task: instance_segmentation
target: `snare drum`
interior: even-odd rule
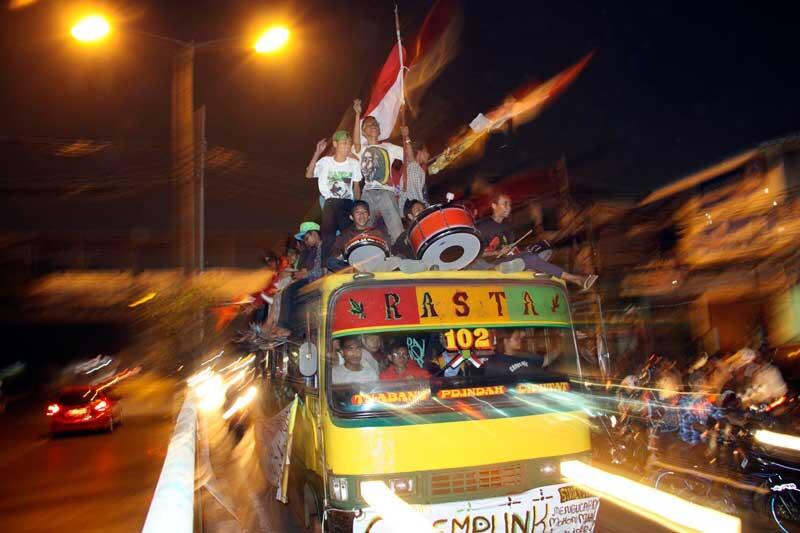
[[[449,204],[444,205],[438,204],[430,207],[421,212],[408,230],[408,240],[417,258],[430,265],[436,265],[441,270],[458,270],[464,268],[477,258],[481,252],[481,244],[473,217],[469,211],[462,206]]]
[[[356,236],[349,241],[345,247],[343,256],[348,263],[355,268],[362,271],[372,271],[373,266],[383,263],[390,254],[390,249],[387,242],[380,236],[368,233],[364,233]]]

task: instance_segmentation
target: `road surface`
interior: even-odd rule
[[[124,424],[112,433],[89,433],[57,438],[47,437],[46,400],[23,400],[9,407],[8,412],[0,417],[0,532],[125,532],[140,531],[160,472],[173,426],[173,383],[143,376],[126,385],[123,400]]]

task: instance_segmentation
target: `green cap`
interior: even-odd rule
[[[339,141],[349,139],[347,140],[352,139],[351,135],[348,131],[344,130],[338,130],[333,134],[332,139],[334,141]]]
[[[295,236],[295,240],[302,240],[305,234],[309,231],[320,231],[320,225],[315,222],[311,221],[306,221],[300,224],[299,232]]]

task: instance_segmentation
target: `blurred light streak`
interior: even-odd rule
[[[223,355],[224,354],[224,350],[221,350],[218,354],[202,363],[201,362],[201,366],[204,366],[209,363],[217,359]]]
[[[554,76],[544,83],[527,90],[521,98],[508,97],[505,102],[496,108],[486,113],[479,122],[480,126],[474,129],[470,128],[458,137],[448,142],[448,148],[442,153],[432,158],[428,173],[436,174],[458,159],[480,139],[489,132],[501,127],[509,120],[513,120],[515,127],[534,119],[549,104],[560,94],[571,85],[593,57],[594,52],[590,52],[573,65]]]
[[[194,374],[187,379],[187,382],[190,387],[195,387],[211,377],[213,371],[209,368],[207,368],[195,374]]]
[[[92,368],[85,372],[87,375],[95,372],[111,364],[112,360],[108,359],[107,361],[99,365]]]
[[[245,393],[239,396],[234,403],[223,415],[223,419],[227,420],[238,411],[243,409],[250,404],[257,394],[257,390],[255,386],[251,386],[246,389]]]
[[[608,499],[627,510],[654,521],[674,531],[684,532],[697,531],[723,533],[741,532],[741,521],[736,517],[686,501],[678,497],[645,485],[633,481],[627,478],[604,471],[579,461],[562,461],[560,467],[561,473],[567,480],[596,495]]]
[[[14,10],[23,8],[28,7],[32,5],[38,1],[36,0],[11,0],[9,3],[9,9]]]
[[[195,389],[195,393],[199,399],[199,407],[201,411],[208,412],[218,409],[224,405],[225,399],[225,393],[227,388],[222,377],[217,374],[213,374],[207,379],[201,382]]]
[[[800,451],[800,437],[786,434],[778,433],[766,430],[756,430],[754,434],[755,439],[762,443],[795,451]]]
[[[653,467],[660,467],[671,471],[684,473],[694,477],[697,477],[724,484],[731,486],[737,489],[755,492],[762,494],[770,494],[769,489],[741,482],[725,477],[715,475],[695,469],[687,468],[656,460],[651,463]]]
[[[129,308],[133,308],[143,304],[153,299],[154,299],[157,294],[156,292],[153,292],[149,293],[143,297],[135,301],[128,305]]]
[[[389,488],[383,481],[364,481],[360,483],[361,494],[370,506],[381,516],[384,523],[389,529],[398,533],[404,533],[410,531],[435,533],[431,523],[393,492]]]

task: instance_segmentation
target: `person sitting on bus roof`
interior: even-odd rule
[[[339,235],[332,247],[331,255],[327,262],[328,269],[335,273],[350,266],[342,257],[348,244],[361,235],[373,236],[382,241],[388,247],[390,242],[384,232],[379,229],[369,225],[369,205],[364,201],[356,201],[351,212],[351,218],[355,224]],[[370,272],[385,272],[392,271],[398,268],[407,273],[419,272],[427,268],[418,260],[406,259],[395,256],[390,256],[382,260],[371,260],[366,262],[359,269]]]
[[[415,255],[408,239],[408,233],[411,226],[413,224],[420,212],[424,210],[426,206],[421,200],[411,199],[405,202],[403,209],[403,218],[406,228],[396,240],[392,246],[392,254],[402,258],[415,259]]]
[[[378,381],[378,373],[374,367],[367,365],[362,362],[363,356],[363,349],[358,336],[352,336],[341,340],[342,354],[345,363],[332,367],[332,384],[360,383],[373,382]]]
[[[408,349],[404,344],[398,342],[393,344],[390,350],[388,357],[390,363],[389,367],[384,370],[379,374],[382,381],[391,381],[415,379],[426,379],[430,377],[429,372],[418,366],[416,362],[410,360]]]
[[[529,376],[542,374],[544,358],[540,356],[529,355],[525,349],[524,334],[523,329],[516,329],[510,330],[498,329],[495,334],[497,339],[495,355],[489,357],[484,365],[484,376]]]
[[[312,281],[318,279],[324,274],[324,269],[322,249],[322,241],[320,225],[312,221],[307,221],[300,225],[299,232],[295,235],[295,239],[304,243],[305,249],[299,260],[298,271],[295,276],[296,280],[305,279]]]
[[[593,274],[586,276],[578,275],[567,272],[560,267],[543,259],[543,252],[533,253],[529,251],[520,252],[511,246],[515,241],[514,233],[507,221],[511,214],[512,201],[508,194],[498,192],[493,195],[491,203],[492,212],[491,216],[479,222],[476,227],[480,233],[483,246],[483,255],[472,264],[472,269],[482,269],[495,268],[504,273],[520,272],[526,269],[546,273],[550,275],[578,285],[584,290],[589,290],[599,276]]]

